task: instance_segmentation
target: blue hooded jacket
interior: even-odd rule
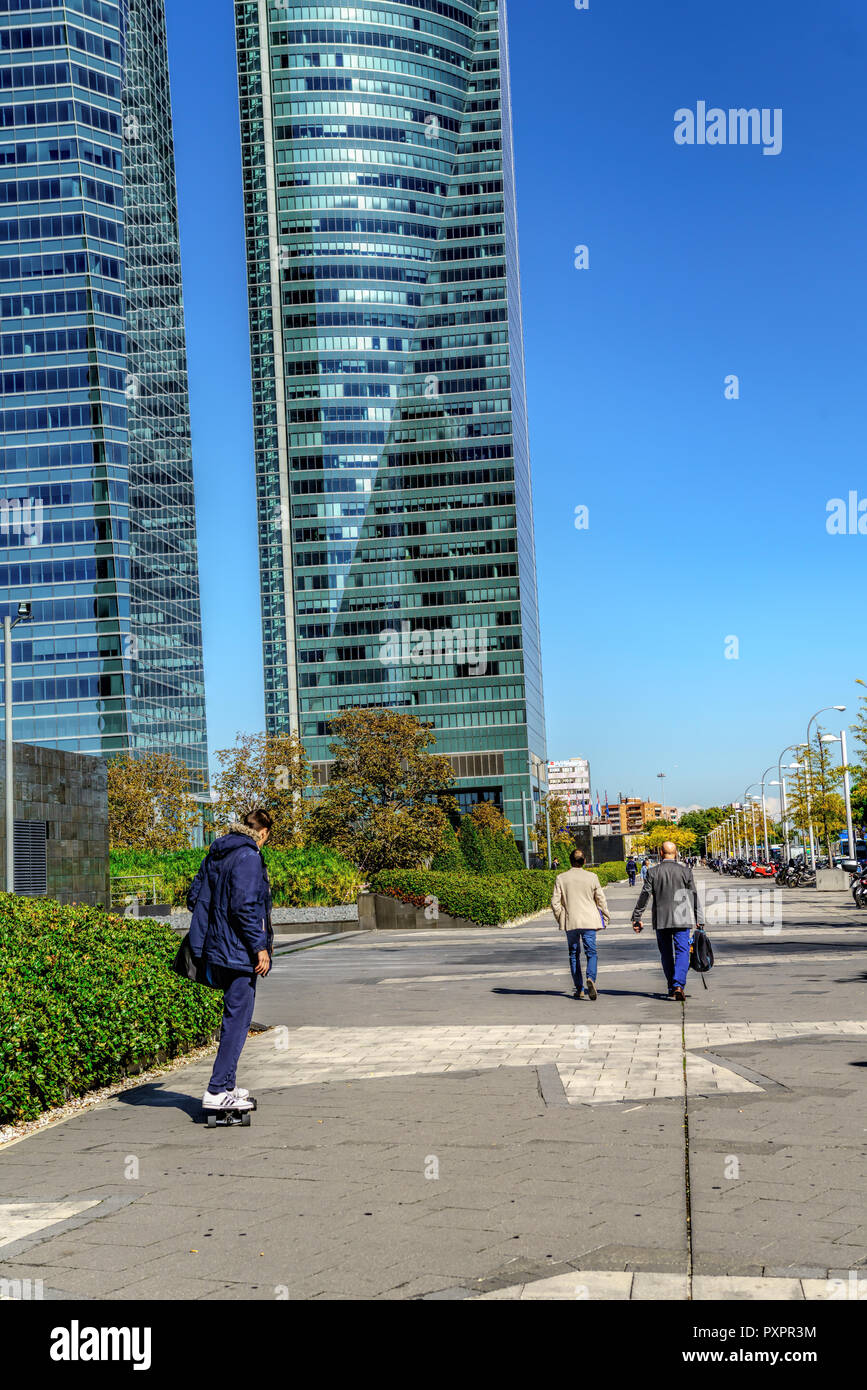
[[[251,831],[245,825],[233,824],[226,833],[214,841],[192,884],[187,897],[187,907],[191,911],[190,948],[193,956],[207,964],[253,975],[259,951],[272,949],[273,935],[270,924],[271,894],[265,862]]]

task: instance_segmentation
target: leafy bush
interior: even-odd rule
[[[207,1043],[219,1025],[223,1000],[219,993],[184,982],[167,968],[178,948],[178,938],[166,924],[152,919],[114,916],[94,907],[64,907],[53,901],[0,895],[0,1123],[34,1119],[44,1110]]]
[[[497,925],[542,911],[549,906],[559,871],[521,871],[495,875],[466,872],[439,872],[432,870],[386,870],[374,875],[370,886],[374,892],[390,895],[414,904],[431,895],[436,898],[442,911],[484,925]],[[612,863],[592,868],[603,885],[626,877],[625,864]]]
[[[354,901],[361,886],[361,877],[358,871],[335,851],[321,846],[287,849],[272,849],[266,846],[264,853],[268,869],[275,906],[337,905]],[[166,854],[140,850],[111,851],[111,875],[155,876],[158,901],[183,906],[190,885],[206,853],[205,849],[189,849]]]
[[[591,872],[597,875],[602,886],[627,879],[627,874],[625,861],[612,861],[599,865],[588,865],[584,866]]]

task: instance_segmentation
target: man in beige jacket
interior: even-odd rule
[[[559,926],[566,934],[575,999],[596,1001],[598,993],[596,987],[597,963],[596,931],[601,927],[606,928],[610,920],[606,898],[597,876],[584,868],[585,856],[581,850],[575,849],[570,856],[571,868],[556,879],[551,906]],[[587,984],[585,993],[581,967],[580,954],[582,939],[586,958]]]

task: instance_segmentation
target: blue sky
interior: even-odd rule
[[[862,3],[734,0],[716,7],[688,1],[590,0],[589,11],[576,11],[571,0],[510,0],[511,50],[525,326],[549,756],[589,755],[599,791],[656,796],[658,771],[667,771],[666,799],[682,806],[736,800],[823,705],[856,703],[855,676],[867,676],[856,639],[867,536],[829,536],[825,524],[829,498],[867,495],[865,375],[865,178],[867,143],[862,94],[867,45],[867,14]],[[186,301],[211,748],[264,725],[237,104],[231,4],[167,0]],[[697,104],[783,109],[783,151],[766,157],[759,146],[677,146],[673,112]],[[577,244],[590,246],[590,270],[573,268]],[[740,400],[723,398],[728,374],[740,379]],[[577,506],[589,507],[589,530],[575,530]],[[739,638],[739,659],[726,660],[726,638]]]

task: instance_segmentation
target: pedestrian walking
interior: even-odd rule
[[[643,885],[646,881],[648,872],[648,863],[646,859],[643,859],[641,864],[640,873]]]
[[[274,823],[266,810],[256,810],[232,825],[214,841],[189,890],[186,904],[191,912],[190,951],[203,967],[205,982],[223,991],[223,1020],[212,1075],[202,1103],[205,1110],[242,1110],[254,1108],[247,1089],[236,1087],[237,1067],[252,1020],[257,980],[270,972],[273,940],[271,925],[271,892],[262,850]]]
[[[634,857],[630,853],[630,855],[626,862],[626,867],[629,883],[630,886],[634,887],[636,879],[637,869],[637,863]]]
[[[577,848],[570,856],[571,868],[556,878],[551,906],[560,929],[565,931],[574,990],[573,997],[578,1000],[597,1000],[597,930],[606,928],[611,919],[605,895],[597,876],[585,868],[585,854]],[[582,975],[581,958],[582,943],[586,959],[586,992]]]
[[[648,902],[652,900],[652,922],[667,984],[669,999],[683,1001],[689,961],[691,931],[698,925],[704,925],[703,913],[691,867],[677,860],[677,849],[673,841],[662,844],[660,861],[650,869],[641,891],[632,916],[634,932],[639,933],[643,930],[642,916]]]

